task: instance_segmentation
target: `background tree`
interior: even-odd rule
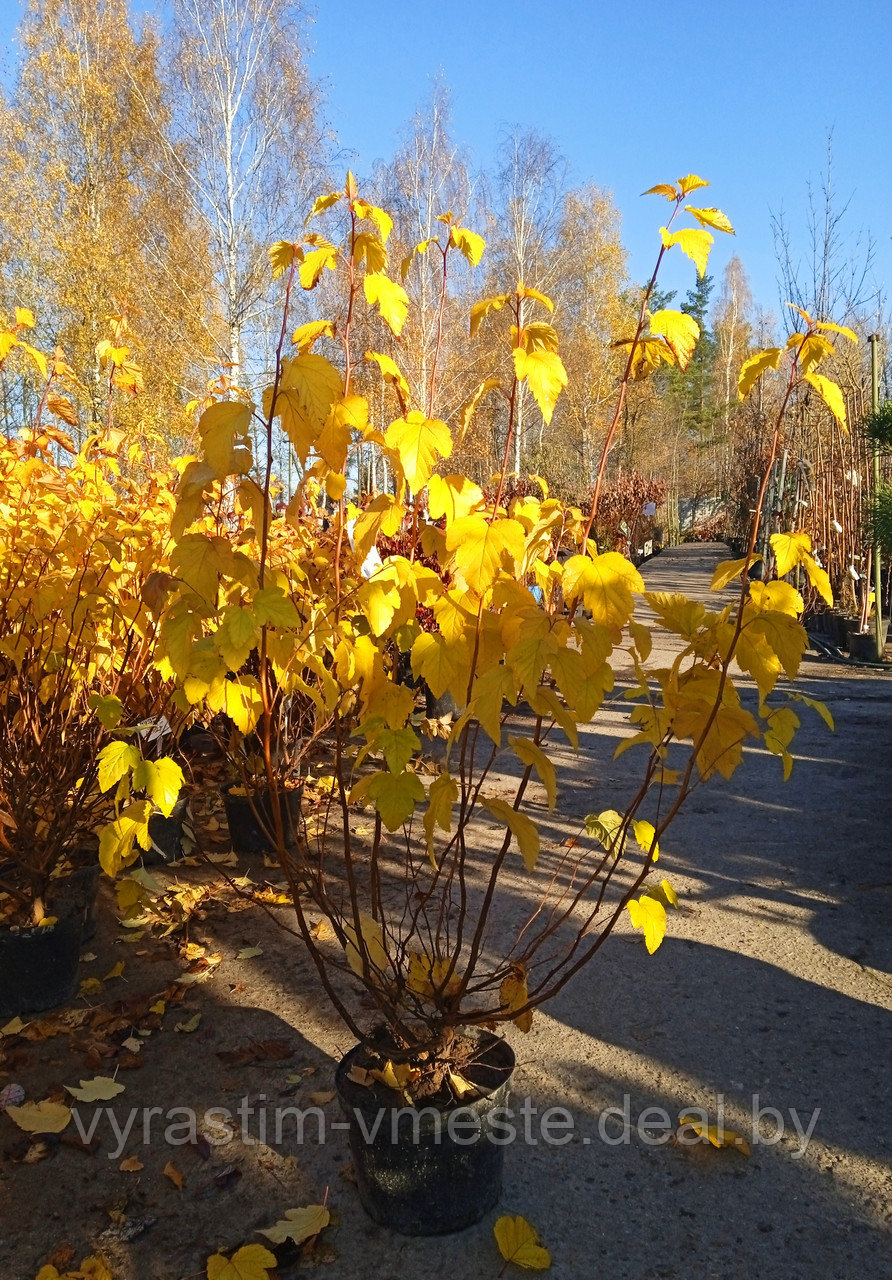
[[[266,0],[174,0],[172,31],[166,70],[173,105],[169,130],[158,131],[164,151],[164,171],[199,224],[210,253],[224,327],[217,355],[229,364],[233,382],[250,382],[264,370],[243,370],[246,330],[251,329],[251,351],[266,348],[271,288],[267,247],[277,240],[298,238],[312,197],[327,175],[328,137],[320,120],[321,95],[307,72],[303,55],[305,40],[302,12],[297,5]]]
[[[98,342],[114,337],[109,318],[119,317],[117,342],[132,348],[130,357],[147,370],[146,394],[120,412],[125,425],[174,435],[186,425],[181,408],[196,354],[201,351],[206,328],[202,291],[206,280],[206,256],[169,183],[159,176],[158,132],[169,120],[158,70],[158,41],[150,29],[135,36],[124,0],[32,0],[21,27],[22,59],[13,91],[0,120],[0,291],[3,310],[33,306],[37,318],[36,343],[45,348],[61,346],[78,382],[71,382],[70,425],[80,434],[105,416],[110,375],[95,353]],[[17,423],[35,394],[27,377],[6,391],[7,430]]]

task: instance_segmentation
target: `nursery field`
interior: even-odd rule
[[[891,1193],[887,1115],[892,969],[892,861],[889,844],[892,785],[892,684],[883,672],[829,665],[809,653],[803,661],[799,689],[828,703],[836,723],[832,735],[816,716],[802,722],[791,780],[782,784],[780,762],[757,743],[741,775],[697,788],[663,843],[659,866],[679,894],[661,948],[651,957],[626,916],[594,965],[578,974],[534,1020],[529,1033],[508,1027],[518,1061],[511,1097],[519,1116],[516,1140],[507,1145],[502,1202],[476,1227],[446,1238],[408,1239],[370,1222],[360,1205],[332,1071],[353,1040],[321,993],[278,867],[259,855],[232,857],[219,792],[221,765],[212,755],[194,756],[187,772],[201,857],[151,871],[165,892],[149,925],[123,929],[110,881],[100,887],[96,932],[82,954],[80,994],[70,1005],[2,1028],[0,1080],[4,1103],[41,1099],[76,1105],[76,1119],[57,1134],[30,1134],[0,1114],[0,1278],[47,1280],[100,1257],[114,1280],[188,1280],[214,1274],[234,1280],[251,1271],[208,1269],[208,1258],[260,1243],[273,1252],[282,1279],[318,1269],[335,1280],[499,1276],[505,1266],[492,1234],[499,1214],[522,1215],[534,1225],[560,1280],[691,1277],[833,1280],[888,1275]],[[628,674],[621,670],[596,725],[580,729],[580,752],[557,747],[558,803],[551,814],[536,783],[543,859],[554,861],[579,835],[585,815],[635,784],[629,755],[612,758],[618,739],[629,731],[622,697]],[[647,589],[704,596],[725,547],[686,546],[661,555],[642,568]],[[307,1205],[327,1208],[327,1225],[298,1244],[258,1234]],[[525,876],[517,870],[506,879],[507,925],[529,914]],[[74,1101],[66,1086],[113,1077],[115,1096]],[[494,793],[512,794],[520,765],[505,751],[493,777]],[[723,1128],[719,1147],[678,1126],[692,1112]],[[356,806],[353,836],[368,841],[372,819]],[[503,835],[492,823],[493,852]]]

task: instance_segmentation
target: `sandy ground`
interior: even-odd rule
[[[664,843],[661,865],[682,897],[665,941],[653,957],[626,924],[523,1035],[510,1031],[518,1057],[514,1102],[526,1102],[531,1137],[507,1148],[503,1203],[478,1226],[452,1238],[404,1239],[369,1223],[351,1186],[346,1135],[331,1131],[337,1104],[327,1100],[334,1062],[352,1043],[321,999],[304,954],[270,917],[288,921],[286,907],[243,906],[220,889],[190,927],[189,939],[224,957],[208,981],[185,989],[161,1016],[144,1012],[187,965],[170,942],[150,940],[122,948],[108,901],[82,975],[102,977],[125,954],[125,973],[73,1007],[82,1011],[132,1001],[121,1025],[67,1027],[47,1040],[7,1037],[0,1044],[0,1087],[19,1082],[30,1100],[58,1096],[60,1086],[118,1070],[126,1091],[109,1104],[119,1125],[137,1108],[133,1129],[119,1142],[103,1109],[89,1146],[49,1139],[40,1155],[5,1115],[0,1121],[0,1280],[29,1280],[60,1246],[70,1245],[75,1259],[101,1251],[117,1280],[198,1280],[210,1254],[251,1242],[286,1209],[327,1199],[335,1219],[312,1253],[279,1272],[284,1278],[319,1265],[332,1280],[496,1277],[502,1268],[491,1230],[498,1213],[524,1214],[538,1228],[560,1280],[648,1280],[665,1277],[782,1280],[882,1280],[892,1276],[889,1128],[892,977],[890,802],[892,683],[886,673],[826,664],[808,655],[799,688],[828,702],[837,721],[834,735],[805,709],[792,779],[784,785],[779,760],[755,749],[730,784],[717,780],[697,791]],[[585,814],[620,802],[634,788],[635,752],[612,759],[622,724],[620,687],[597,733],[585,733],[579,758],[563,751],[558,811],[545,821],[545,854],[576,833]],[[303,1140],[258,1141],[258,1115],[227,1144],[190,1145],[188,1115],[170,1109],[238,1108],[244,1098],[254,1107],[318,1107],[329,1128],[322,1144],[311,1121]],[[649,588],[705,595],[711,571],[724,549],[707,545],[664,553],[644,568]],[[753,1153],[680,1145],[658,1125],[697,1107],[749,1138]],[[544,1142],[538,1110],[567,1107],[574,1127]],[[220,1059],[254,1040],[288,1056],[251,1063]],[[119,1047],[132,1028],[154,1029],[136,1056]],[[263,881],[257,861],[243,860],[239,870]],[[169,1161],[182,1176],[181,1190],[164,1170]],[[143,1168],[125,1173],[119,1164],[134,1156]],[[263,954],[238,960],[243,947],[259,947]],[[207,872],[188,871],[184,879],[209,881]],[[80,1106],[86,1128],[95,1107]]]

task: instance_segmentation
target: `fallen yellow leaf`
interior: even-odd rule
[[[17,1107],[11,1106],[7,1108],[7,1114],[19,1128],[30,1133],[58,1133],[66,1128],[71,1118],[71,1110],[63,1104],[49,1101],[43,1101],[36,1103],[30,1103]]]
[[[537,1231],[521,1216],[504,1215],[498,1219],[493,1228],[498,1247],[505,1260],[525,1269],[544,1270],[551,1266],[551,1257],[547,1250],[540,1245]]]

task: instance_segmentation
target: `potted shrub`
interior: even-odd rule
[[[477,1220],[498,1199],[502,1146],[485,1140],[509,1085],[514,1056],[499,1029],[528,1031],[535,1011],[593,959],[619,920],[628,916],[653,952],[660,944],[675,891],[655,870],[661,840],[694,784],[738,768],[746,741],[760,741],[790,769],[798,703],[778,680],[795,677],[806,645],[801,598],[787,581],[750,582],[756,526],[742,559],[719,566],[713,587],[735,589],[713,609],[681,596],[650,594],[629,559],[592,541],[609,455],[629,383],[664,365],[686,366],[699,333],[692,317],[649,307],[656,271],[619,346],[624,364],[589,511],[529,488],[509,498],[506,482],[522,381],[548,421],[566,380],[548,298],[521,284],[472,308],[471,341],[482,323],[502,326],[505,358],[448,423],[438,416],[436,359],[420,406],[393,356],[382,350],[357,357],[356,320],[364,299],[385,336],[399,337],[408,311],[408,295],[387,273],[390,218],[360,197],[350,176],[343,192],[319,198],[310,219],[341,216],[347,235],[339,245],[315,230],[270,250],[274,274],[284,279],[283,319],[273,381],[259,407],[237,399],[206,405],[198,424],[203,450],[184,470],[175,522],[179,540],[171,558],[179,579],[161,628],[162,654],[193,702],[227,714],[258,742],[276,852],[291,889],[298,926],[328,997],[358,1042],[337,1071],[363,1204],[374,1218],[409,1234],[456,1230]],[[632,677],[629,747],[642,749],[640,784],[630,800],[592,812],[580,842],[543,854],[539,823],[556,802],[559,781],[551,745],[561,736],[572,748],[612,687],[617,663]],[[303,707],[302,742],[324,743],[330,758],[331,800],[293,847],[287,842],[282,791],[281,711],[293,698]],[[748,360],[740,376],[744,396],[767,368],[789,367],[758,505],[762,504],[788,404],[805,377],[836,411],[834,386],[812,372],[830,347],[825,325],[806,318],[796,341]],[[448,465],[453,448],[485,394],[500,397],[505,462],[491,497]],[[657,263],[676,245],[704,271],[712,229],[731,230],[718,210],[695,207],[696,227],[669,229],[702,180],[692,176],[653,189],[671,205]],[[401,654],[437,697],[450,693],[461,710],[435,765],[426,756],[413,691],[398,679]],[[270,500],[275,432],[281,426],[303,469],[303,481],[283,520],[273,521]],[[331,318],[302,323],[287,346],[294,291],[314,289],[324,271],[338,274],[344,302]],[[360,447],[380,450],[394,486],[354,507],[346,498],[351,453]],[[442,255],[444,280],[456,252],[476,265],[484,243],[447,213],[441,237],[414,252]],[[825,597],[830,591],[803,533],[772,538],[779,573],[801,566]],[[669,667],[651,662],[651,632],[635,619],[636,598],[644,597],[679,652]],[[378,537],[401,532],[400,549],[367,578],[362,567]],[[760,694],[755,713],[743,706],[735,663],[753,678]],[[356,806],[372,809],[374,830],[367,844],[354,831]],[[266,446],[255,473],[249,438],[252,416]],[[456,1112],[482,1137],[476,1144],[449,1129]],[[231,497],[235,535],[226,536],[217,513]],[[509,761],[510,794],[495,789],[494,770]],[[381,423],[371,419],[371,398],[389,406]],[[418,625],[418,606],[433,612],[434,629]],[[183,618],[202,619],[182,645]],[[323,515],[317,496],[323,491],[334,510]],[[517,894],[530,904],[519,920]]]
[[[97,840],[108,868],[110,840],[125,854],[117,832],[104,830],[117,804],[108,773],[111,731],[123,721],[150,713],[165,696],[159,674],[150,663],[154,625],[140,592],[158,563],[159,529],[170,520],[170,508],[158,503],[154,476],[143,487],[122,481],[116,455],[124,437],[108,429],[91,437],[80,450],[62,429],[41,421],[50,408],[68,418],[72,405],[58,393],[66,369],[59,357],[49,363],[38,359],[47,381],[33,425],[0,442],[0,954],[0,1015],[38,1010],[67,1000],[75,989],[78,954],[98,876]],[[167,793],[145,769],[134,785],[167,806]],[[150,800],[124,817],[143,839]]]

